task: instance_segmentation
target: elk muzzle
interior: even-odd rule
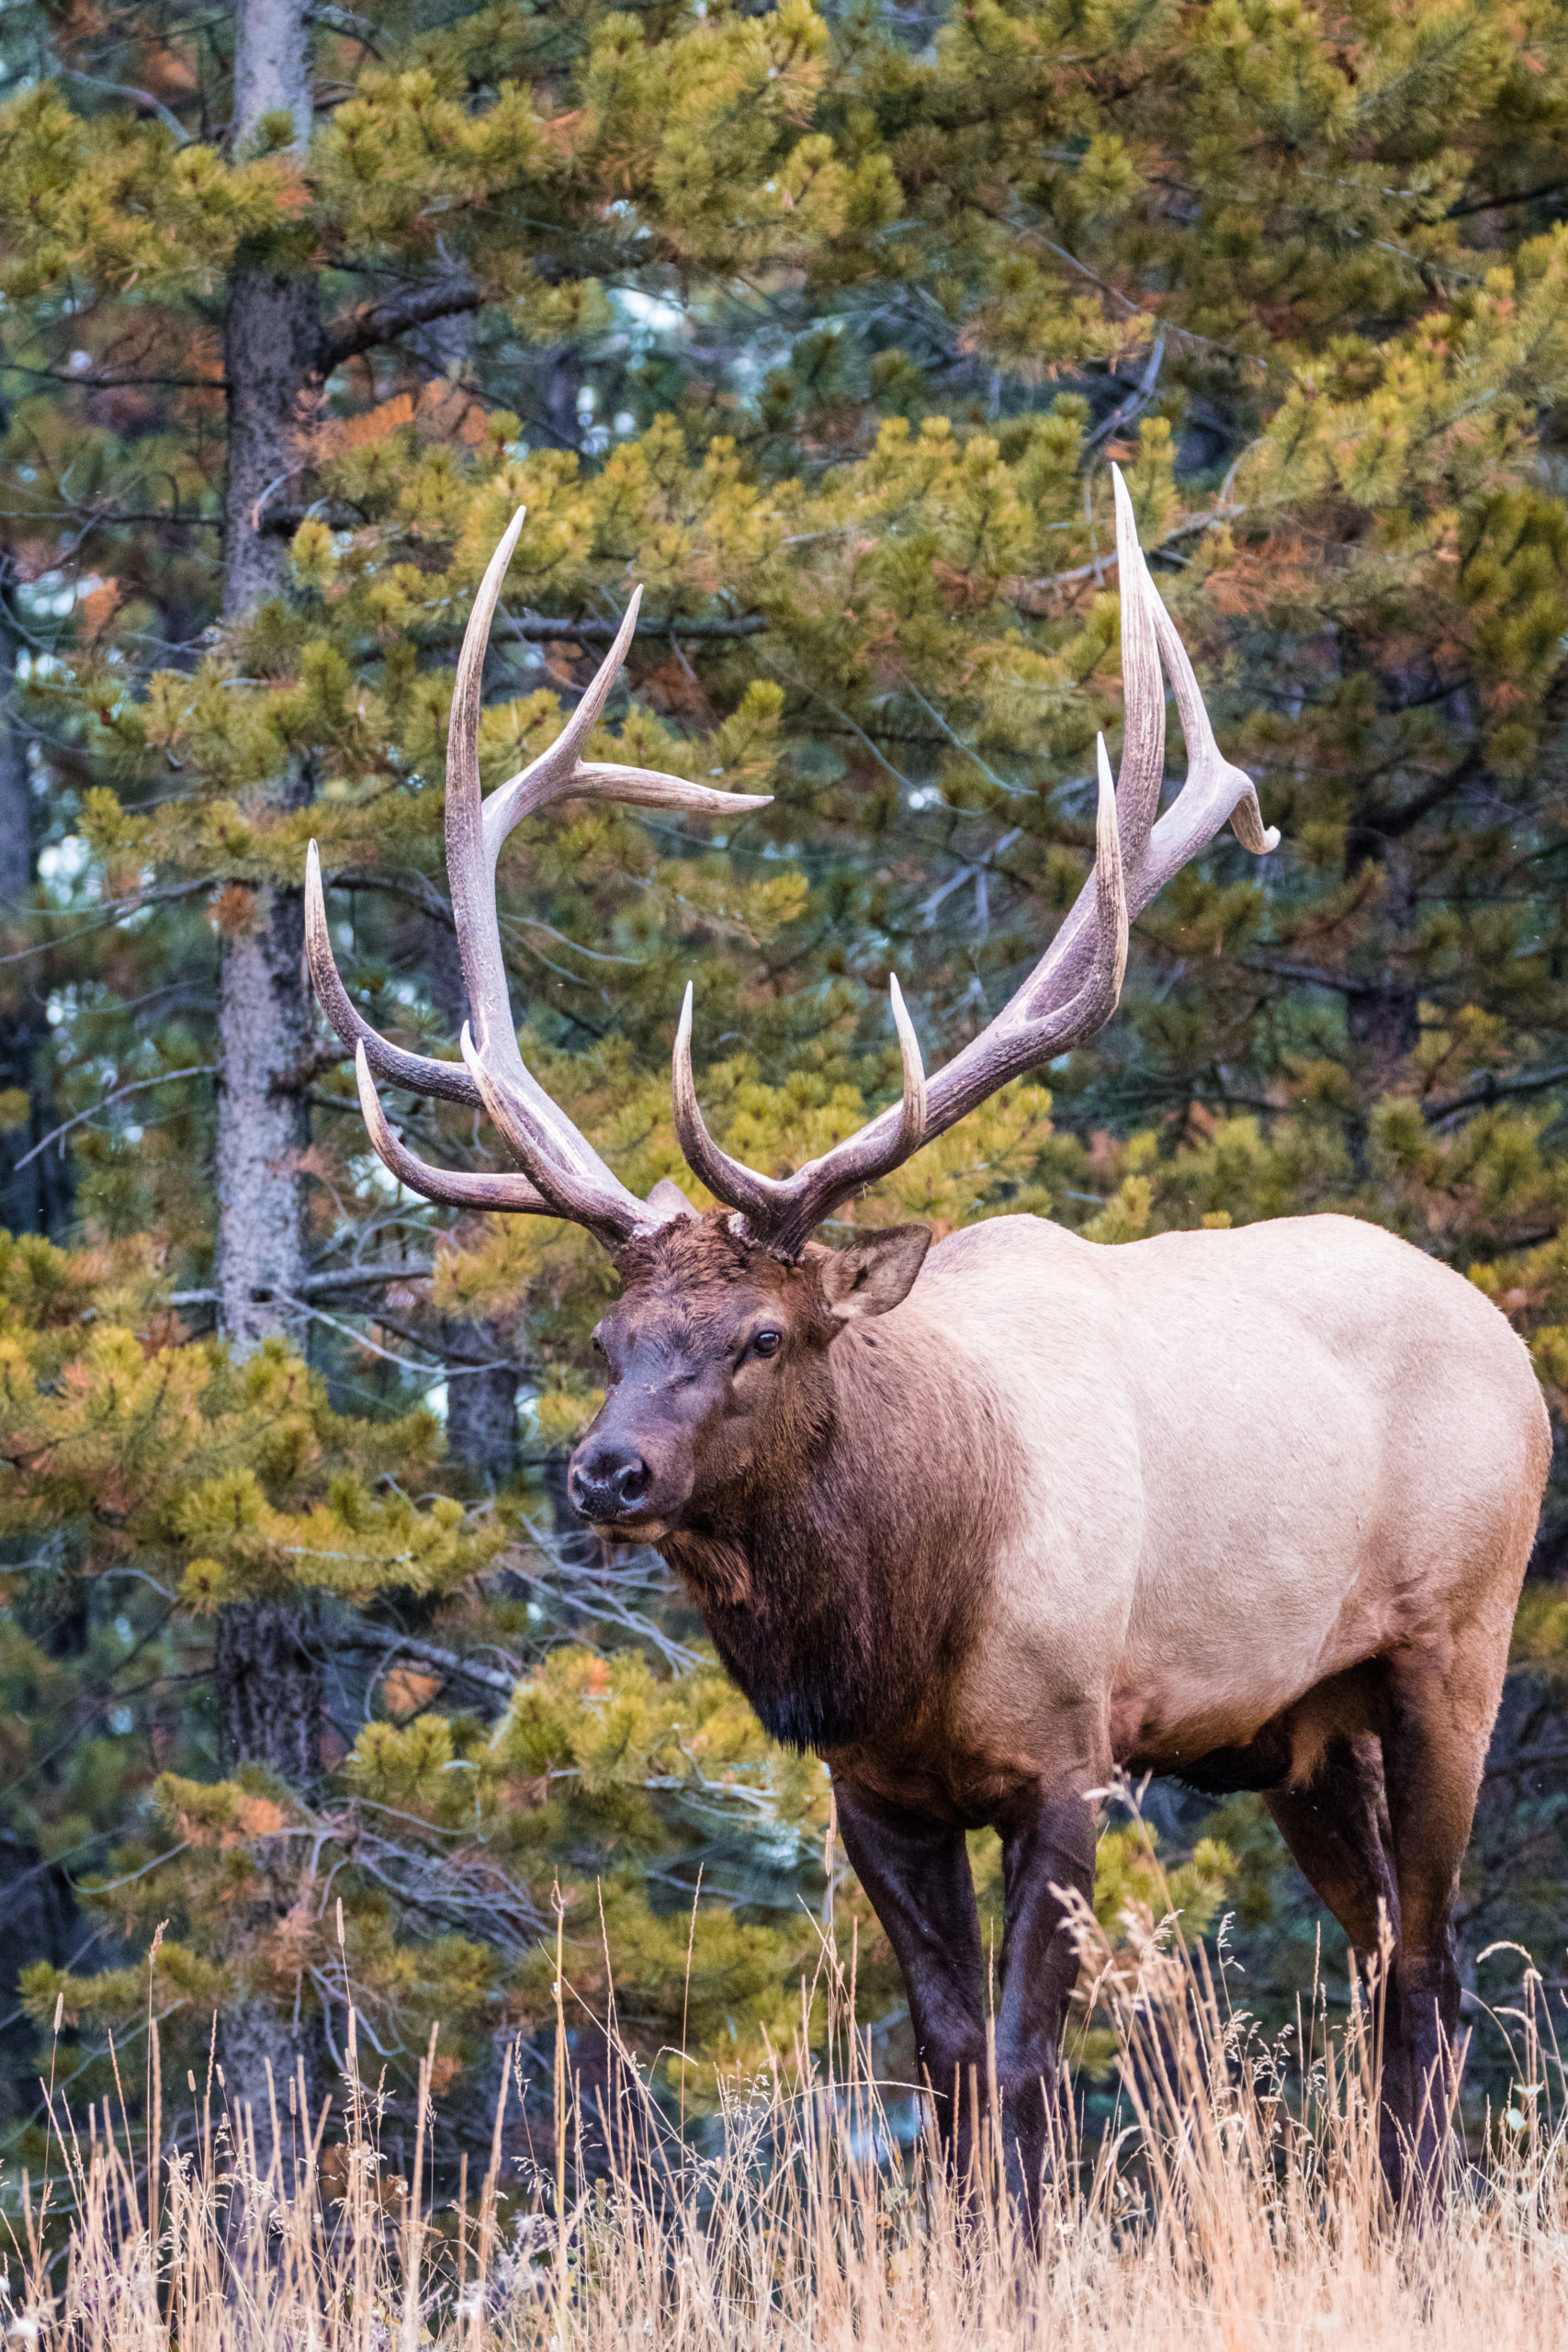
[[[653,1485],[653,1472],[638,1450],[633,1444],[591,1438],[574,1455],[569,1473],[569,1493],[574,1508],[586,1519],[598,1525],[612,1525],[641,1512]]]
[[[678,1521],[692,1495],[694,1469],[690,1430],[671,1426],[667,1417],[643,1412],[621,1417],[614,1392],[607,1407],[584,1435],[568,1467],[568,1494],[574,1508],[600,1531],[653,1543]]]

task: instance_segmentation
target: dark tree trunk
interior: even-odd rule
[[[1359,983],[1347,1000],[1347,1033],[1372,1091],[1380,1094],[1394,1083],[1419,1038],[1419,989],[1413,976],[1419,906],[1416,876],[1406,844],[1378,831],[1374,820],[1363,819],[1347,829],[1346,878],[1351,882],[1370,866],[1382,877],[1382,899],[1366,942],[1350,964],[1350,978]]]
[[[48,1038],[42,956],[6,966],[0,1002],[0,1090],[27,1095],[31,1107],[26,1119],[0,1133],[0,1226],[12,1232],[60,1233],[70,1210],[70,1159],[54,1145],[21,1169],[17,1165],[55,1125],[57,1116],[42,1067]],[[37,932],[20,921],[35,875],[31,775],[27,740],[15,721],[16,644],[4,607],[0,604],[0,929],[17,953],[35,944]]]
[[[83,1934],[68,1880],[47,1861],[35,1847],[6,1830],[0,1833],[0,1902],[4,1906],[6,1928],[0,1969],[0,2125],[12,2130],[38,2108],[38,2029],[21,2013],[18,1981],[23,1971],[42,1960],[60,1967],[78,1968],[96,1937]]]
[[[245,1763],[262,1763],[295,1789],[307,1792],[321,1770],[324,1696],[319,1658],[307,1645],[308,1621],[300,1609],[285,1601],[229,1604],[218,1612],[215,1663],[221,1764],[226,1773]],[[287,2136],[288,2084],[303,2075],[306,2104],[319,2108],[324,2052],[321,2034],[312,2014],[297,2029],[284,2001],[264,1984],[243,1991],[226,2003],[220,2022],[220,2042],[227,2093],[251,2109],[259,2159],[265,2167],[271,2146],[271,2116],[275,2106]],[[299,1893],[290,1863],[263,1850],[258,1856],[264,1906],[281,1916]]]
[[[488,1363],[488,1350],[510,1356],[510,1345],[491,1324],[478,1320],[448,1321],[442,1325],[442,1350],[448,1364],[446,1431],[449,1452],[485,1489],[492,1492],[513,1482],[522,1464],[518,1422],[518,1375],[511,1362]],[[485,1369],[468,1369],[475,1359],[487,1364]]]
[[[220,975],[216,1281],[220,1330],[241,1354],[279,1331],[303,1340],[302,1283],[306,1265],[303,1158],[310,1133],[302,1086],[310,1031],[302,968],[302,891],[292,885],[227,893]],[[300,436],[313,392],[319,336],[314,278],[284,254],[243,250],[230,277],[224,334],[228,414],[224,620],[233,629],[287,584],[284,540],[265,528],[265,508],[286,494],[300,460]],[[321,1770],[323,1692],[305,1612],[291,1601],[231,1603],[218,1613],[215,1674],[223,1770],[260,1762],[294,1788],[307,1791]],[[296,150],[303,152],[311,131],[310,67],[306,0],[242,0],[237,15],[231,151],[240,155],[254,146],[264,118],[291,119]],[[321,2066],[316,2031],[299,2033],[273,1989],[262,1983],[228,2003],[221,2023],[222,2057],[231,2095],[250,2105],[265,2161],[272,2100],[287,2114],[287,2083],[303,2063],[309,2098]],[[299,806],[310,796],[309,775],[295,767],[256,790],[262,805]],[[281,1911],[294,1896],[279,1875],[274,1901]]]
[[[295,1788],[307,1788],[321,1771],[323,1690],[320,1662],[304,1613],[289,1601],[231,1603],[219,1611],[215,1650],[215,1682],[219,1702],[221,1764],[226,1772],[245,1762],[261,1762]]]

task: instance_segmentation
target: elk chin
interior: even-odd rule
[[[632,1520],[620,1520],[607,1522],[590,1521],[594,1532],[602,1538],[613,1542],[639,1544],[657,1545],[673,1532],[671,1521],[662,1517],[655,1516]]]

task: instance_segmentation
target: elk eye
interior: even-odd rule
[[[751,1345],[753,1352],[759,1356],[769,1357],[775,1355],[782,1344],[782,1334],[774,1329],[767,1329],[759,1332],[754,1336]]]
[[[606,1354],[603,1340],[598,1330],[594,1330],[591,1336],[591,1341],[593,1351],[603,1358]]]

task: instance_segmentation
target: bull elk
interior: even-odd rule
[[[674,1119],[683,1154],[718,1205],[701,1214],[667,1181],[641,1201],[624,1186],[527,1070],[510,1012],[493,880],[500,846],[520,819],[570,796],[723,815],[762,804],[665,775],[580,758],[628,649],[639,597],[558,741],[482,802],[476,738],[489,626],[523,516],[507,530],[479,588],[457,667],[449,735],[446,821],[449,883],[471,1018],[458,1064],[400,1050],[363,1022],[335,971],[314,845],[308,868],[308,957],[321,1004],[356,1061],[360,1104],[377,1152],[402,1183],[437,1204],[575,1219],[609,1250],[624,1289],[596,1331],[608,1392],[569,1470],[575,1504],[603,1532],[655,1544],[691,1591],[724,1662],[772,1734],[828,1760],[843,1843],[902,1965],[923,2073],[962,2163],[971,2109],[953,2087],[986,2078],[985,1972],[964,1831],[991,1824],[1003,1840],[1006,1924],[994,2051],[1011,2181],[1032,2196],[1046,2150],[1076,1952],[1061,1891],[1090,1892],[1100,1792],[1116,1770],[1171,1773],[1199,1791],[1259,1790],[1292,1855],[1361,1956],[1389,1936],[1381,2144],[1391,2179],[1440,2151],[1459,1998],[1450,1917],[1548,1463],[1549,1427],[1526,1352],[1502,1316],[1463,1278],[1372,1225],[1329,1215],[1099,1247],[1035,1216],[997,1216],[931,1245],[923,1227],[873,1229],[835,1250],[812,1238],[823,1220],[1009,1081],[1100,1029],[1119,1001],[1131,918],[1228,821],[1252,852],[1271,850],[1250,779],[1221,756],[1185,650],[1146,571],[1122,481],[1116,479],[1125,744],[1115,786],[1101,741],[1095,869],[1034,971],[984,1032],[929,1080],[896,980],[890,990],[903,1067],[902,1098],[821,1158],[780,1177],[740,1165],[709,1136],[693,1079],[689,988],[673,1045]],[[515,1172],[450,1172],[413,1156],[383,1116],[376,1080],[484,1112],[519,1164]],[[1188,749],[1187,780],[1163,817],[1164,656]]]

